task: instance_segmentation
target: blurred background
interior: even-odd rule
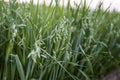
[[[89,4],[91,9],[95,9],[97,5],[101,2],[103,2],[103,8],[104,10],[110,6],[110,11],[117,10],[115,11],[120,11],[120,0],[86,0],[86,2],[88,6]],[[70,1],[70,3],[71,7],[75,7],[75,5],[79,5],[81,1],[84,2],[85,0],[58,0],[60,5],[62,6],[66,6],[68,2],[69,1]],[[53,1],[52,5],[55,5],[55,1],[57,0],[38,0],[33,0],[34,4],[37,4],[38,2],[39,1],[39,5],[40,4],[46,3],[44,4],[49,5],[51,1]],[[28,3],[31,1],[29,0],[16,0],[20,3]],[[4,0],[8,2],[10,0]]]

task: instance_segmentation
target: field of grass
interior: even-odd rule
[[[57,4],[54,7],[50,5],[45,7],[45,4],[41,5],[33,5],[32,0],[30,4],[19,4],[14,0],[12,0],[8,3],[6,3],[2,0],[0,2],[0,80],[100,80],[100,77],[109,71],[113,68],[118,67],[120,63],[120,13],[116,12],[109,12],[109,10],[102,11],[102,3],[93,11],[88,8],[85,3],[81,8],[78,4],[76,9],[71,8],[69,5],[69,2],[67,8],[61,7]]]

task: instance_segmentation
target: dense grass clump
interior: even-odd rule
[[[108,9],[104,11],[101,8],[101,3],[94,11],[89,9],[85,4],[80,8],[78,4],[75,10],[69,6],[69,5],[65,8],[58,5],[54,6],[54,7],[50,5],[45,7],[45,4],[41,5],[33,5],[33,1],[29,4],[19,4],[14,0],[12,0],[8,3],[6,3],[2,0],[0,3],[0,79],[3,80],[60,80],[100,80],[100,77],[108,71],[113,68],[119,66],[120,62],[120,13],[116,12],[109,12]]]

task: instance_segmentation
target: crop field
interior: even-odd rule
[[[20,4],[15,1],[17,0],[12,0],[8,3],[3,0],[0,0],[0,80],[101,80],[102,75],[103,76],[112,69],[119,67],[120,61],[120,13],[115,11],[109,13],[109,8],[103,11],[101,2],[95,10],[91,10],[85,3],[81,6],[76,4],[77,7],[73,9],[69,4],[65,7],[60,7],[56,0],[56,5],[54,6],[51,5],[47,6],[45,4],[39,5],[34,5],[32,0],[29,4]]]

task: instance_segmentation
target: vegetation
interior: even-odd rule
[[[120,62],[120,13],[115,11],[111,12],[107,8],[104,12],[102,9],[102,3],[93,11],[88,8],[85,3],[81,8],[79,5],[74,9],[70,7],[69,2],[67,7],[60,7],[58,3],[56,6],[51,6],[51,3],[49,6],[45,6],[45,4],[41,5],[34,5],[32,1],[28,4],[19,4],[14,0],[10,0],[10,2],[6,3],[2,0],[0,3],[0,76],[1,80],[100,80],[100,77],[108,71],[115,67],[119,66]]]

